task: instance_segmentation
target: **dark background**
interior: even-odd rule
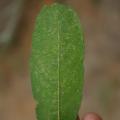
[[[68,4],[74,8],[80,17],[83,26],[85,37],[85,47],[86,45],[85,54],[85,81],[84,94],[79,114],[82,115],[87,112],[95,112],[102,116],[104,120],[119,120],[120,118],[120,58],[120,14],[120,0],[66,0],[62,3]],[[35,104],[33,101],[31,93],[30,82],[28,75],[28,70],[26,70],[27,67],[25,62],[29,59],[25,56],[29,54],[31,39],[31,35],[33,27],[31,27],[34,23],[34,19],[36,12],[40,7],[35,4],[37,10],[33,10],[34,8],[32,2],[34,3],[33,0],[29,0],[29,5],[28,2],[22,3],[18,13],[20,14],[18,22],[15,24],[18,26],[14,32],[14,39],[17,39],[18,42],[16,42],[8,49],[13,52],[6,52],[9,53],[4,56],[0,54],[0,75],[1,75],[6,74],[2,77],[0,76],[0,120],[34,120],[35,116],[34,111]],[[5,6],[9,6],[10,3],[15,2],[15,0],[0,0],[0,36],[7,23],[8,22],[2,21],[3,17],[1,14],[4,7],[2,3],[6,3]],[[20,60],[20,56],[23,52],[21,48],[24,48],[24,58],[22,64],[20,61],[21,66],[18,68],[22,68],[20,74],[8,64],[12,64],[15,62],[7,62],[11,60],[13,56],[18,61]],[[26,74],[22,73],[23,68],[26,72]],[[4,45],[0,43],[0,49]],[[13,15],[15,18],[16,14]],[[10,19],[8,16],[8,20]]]

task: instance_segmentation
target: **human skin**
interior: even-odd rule
[[[83,116],[81,120],[102,120],[102,119],[98,114],[94,113],[90,112],[92,113],[87,113]],[[80,120],[79,118],[78,120]]]

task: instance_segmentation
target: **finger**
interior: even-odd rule
[[[92,113],[88,113],[83,116],[82,120],[102,120],[102,119],[98,114],[94,113],[90,112]],[[80,120],[80,119],[79,118],[79,120]]]

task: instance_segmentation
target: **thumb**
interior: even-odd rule
[[[78,117],[77,116],[77,120],[98,120],[102,120],[102,119],[98,114],[90,112],[91,113],[87,113],[81,118],[83,119],[81,119]]]

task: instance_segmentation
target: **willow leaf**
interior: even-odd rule
[[[81,31],[81,27],[79,21],[79,19],[76,14],[71,8],[56,3],[48,6],[44,6],[37,18],[36,23],[35,32],[33,33],[32,56],[31,60],[32,72],[31,71],[32,77],[32,85],[33,93],[34,97],[37,102],[37,109],[36,107],[37,116],[38,120],[75,120],[79,109],[82,95],[83,79],[83,57],[84,51],[83,36]]]

